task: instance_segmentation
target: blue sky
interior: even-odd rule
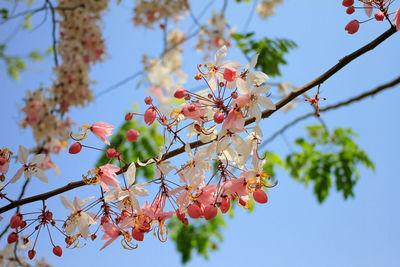
[[[374,172],[361,168],[359,181],[355,188],[355,199],[343,200],[341,195],[332,190],[328,198],[322,205],[318,204],[311,189],[295,182],[282,170],[277,173],[278,186],[269,191],[269,202],[265,205],[257,205],[255,212],[251,214],[236,208],[236,219],[227,218],[228,226],[223,232],[225,240],[219,245],[219,250],[211,253],[208,262],[195,255],[188,266],[252,266],[400,266],[399,191],[400,182],[395,168],[400,163],[398,152],[400,148],[398,111],[399,85],[374,97],[341,109],[321,114],[329,129],[337,127],[351,127],[359,136],[356,140],[360,147],[366,151],[377,168]],[[289,64],[281,69],[283,76],[274,81],[287,81],[300,86],[312,80],[336,63],[340,58],[367,43],[387,29],[387,24],[373,21],[361,25],[359,32],[349,36],[343,29],[350,19],[364,20],[367,16],[359,11],[351,16],[346,15],[340,1],[304,1],[286,0],[276,11],[276,16],[262,22],[255,15],[249,27],[260,38],[264,36],[293,39],[299,46],[286,57]],[[99,92],[141,69],[140,58],[142,53],[158,55],[162,48],[161,32],[132,27],[132,3],[125,1],[119,6],[111,4],[103,23],[105,30],[104,35],[109,55],[105,62],[94,67],[90,75],[97,83],[92,89]],[[37,257],[44,256],[55,266],[114,266],[119,264],[158,266],[180,266],[180,257],[172,241],[161,243],[149,234],[135,251],[124,251],[118,241],[99,253],[103,241],[89,242],[83,249],[65,250],[61,259],[53,255],[46,234],[38,241]],[[329,105],[356,95],[398,77],[400,57],[398,50],[400,43],[399,35],[395,34],[376,49],[357,59],[327,81],[321,87],[322,96],[328,98],[322,105]],[[22,74],[21,82],[14,82],[2,71],[0,75],[2,95],[2,109],[0,139],[3,145],[17,152],[19,143],[29,147],[34,146],[31,132],[19,129],[17,121],[23,116],[18,110],[27,89],[35,89],[41,84],[50,85],[52,58],[48,57],[43,63],[29,64],[29,70]],[[144,97],[143,88],[136,89],[137,79],[100,98],[85,109],[73,109],[70,116],[79,125],[103,120],[118,127],[122,122],[124,113],[131,108],[133,103]],[[82,172],[94,165],[99,155],[91,152],[84,152],[77,157],[64,153],[54,159],[60,167],[62,174],[59,178],[49,172],[50,184],[44,184],[35,180],[26,195],[33,195],[78,180]],[[26,54],[34,48],[44,50],[51,45],[50,26],[45,24],[31,33],[21,31],[9,44],[9,54]],[[280,111],[261,123],[266,137],[293,118],[310,111],[308,104],[301,103],[289,115]],[[237,25],[240,32],[247,17],[250,4],[235,5],[232,0],[226,14],[232,25]],[[201,62],[201,56],[193,52],[193,43],[185,45],[184,69],[190,78],[196,72],[195,65]],[[311,118],[286,132],[285,137],[290,141],[300,135],[304,135],[304,125],[317,122]],[[279,136],[267,149],[283,155],[291,150]],[[71,198],[75,195],[86,197],[98,193],[93,187],[64,194]],[[237,50],[229,50],[228,58],[247,63]],[[54,209],[61,209],[57,196],[47,204]],[[15,25],[1,26],[5,36],[10,33]],[[199,1],[193,7],[194,13],[199,12],[204,4]],[[66,218],[68,211],[62,208],[58,218]],[[215,1],[212,8],[220,8],[222,1]],[[14,188],[10,195],[17,195],[20,189]],[[87,141],[101,146],[95,138]],[[33,22],[40,23],[40,14]],[[192,24],[180,26],[186,30]],[[30,208],[39,208],[38,204],[32,204]],[[197,85],[191,81],[188,87]],[[64,242],[60,236],[58,244]],[[5,244],[4,238],[0,244]]]

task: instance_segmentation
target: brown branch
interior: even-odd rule
[[[322,108],[320,108],[320,112],[323,112],[331,110],[357,102],[367,97],[372,96],[373,96],[378,93],[387,89],[389,89],[400,83],[400,77],[399,77],[395,79],[374,89],[375,90],[368,91],[357,96],[349,99],[345,101],[339,102],[339,103]],[[305,119],[315,115],[315,112],[311,112],[306,114],[305,114],[295,119],[289,123],[285,125],[279,130],[277,131],[261,144],[259,148],[265,147],[264,146],[269,143],[273,140],[279,135],[286,131],[287,129],[301,121]]]
[[[311,89],[317,85],[321,84],[353,60],[367,52],[373,49],[396,32],[396,28],[392,27],[377,38],[363,47],[338,61],[340,62],[316,79],[292,92],[276,104],[276,110],[267,110],[262,113],[262,118],[267,118],[275,112],[286,105],[293,99]],[[72,182],[60,188],[38,195],[16,201],[0,208],[0,214],[16,207],[26,204],[41,200],[45,200],[51,197],[76,188],[86,185],[83,181],[78,181],[76,182]],[[184,147],[180,147],[163,155],[161,160],[166,160],[184,152]],[[200,141],[190,143],[191,149],[207,144]],[[127,171],[129,164],[122,168],[117,174],[120,174]],[[255,122],[255,117],[246,120],[245,125]],[[140,167],[136,162],[136,168]],[[213,142],[211,141],[207,143]]]

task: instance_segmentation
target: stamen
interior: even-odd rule
[[[88,135],[88,131],[91,127],[87,125],[85,125],[81,126],[78,130],[79,132],[83,131],[84,132],[75,134],[71,132],[70,135],[71,138],[76,141],[81,141],[85,139]]]

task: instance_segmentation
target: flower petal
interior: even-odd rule
[[[22,164],[26,164],[27,162],[27,160],[29,152],[24,146],[20,145],[19,148],[18,157],[18,161]]]

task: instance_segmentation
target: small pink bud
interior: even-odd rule
[[[198,204],[192,203],[194,204],[190,204],[187,209],[188,213],[189,216],[194,219],[200,218],[202,215],[202,211]]]
[[[230,200],[228,196],[224,196],[223,198],[222,196],[222,201],[220,205],[220,209],[223,214],[224,214],[229,210],[230,206]]]
[[[110,221],[109,217],[105,216],[103,216],[100,221],[100,224],[103,225],[110,222]]]
[[[11,232],[9,235],[7,240],[9,244],[16,242],[18,239],[18,234],[15,232]]]
[[[352,15],[355,11],[354,7],[352,6],[351,6],[346,9],[346,13],[350,15],[351,13]]]
[[[380,12],[375,13],[375,15],[374,15],[376,20],[379,21],[383,21],[384,17],[385,19],[385,15],[384,13],[380,11]]]
[[[154,107],[149,107],[146,111],[144,115],[144,119],[146,124],[149,125],[151,125],[154,121],[156,119],[157,113]]]
[[[349,7],[353,5],[354,4],[354,0],[343,0],[342,5],[345,7]]]
[[[74,154],[76,154],[80,152],[82,148],[82,146],[79,142],[75,142],[75,143],[71,145],[69,149],[69,153]]]
[[[152,103],[152,99],[149,95],[148,97],[146,97],[144,101],[146,103],[144,104],[151,105]]]
[[[225,118],[224,114],[221,112],[216,112],[213,117],[215,123],[219,124],[223,122]]]
[[[29,250],[28,253],[29,260],[30,258],[31,260],[35,257],[36,251],[32,249],[33,250]]]
[[[351,21],[346,25],[345,29],[349,34],[353,34],[357,32],[359,28],[359,22],[357,20],[353,20]]]
[[[187,215],[183,212],[184,213],[180,213],[179,209],[176,210],[176,215],[177,217],[184,225],[188,225],[188,219],[184,216]]]
[[[133,113],[129,112],[127,114],[126,112],[125,119],[126,121],[130,121],[133,117]]]
[[[0,166],[5,164],[6,163],[6,159],[2,157],[0,157]]]
[[[181,88],[179,89],[174,93],[174,97],[178,99],[184,98],[186,95],[185,89]]]
[[[131,142],[133,142],[137,140],[139,136],[139,132],[138,131],[134,129],[129,129],[131,130],[128,130],[126,134],[126,138]]]
[[[236,78],[236,76],[237,70],[231,67],[226,67],[223,74],[224,79],[229,82],[233,82]]]
[[[210,220],[216,217],[218,213],[218,208],[215,206],[211,204],[205,207],[204,216],[206,220]]]
[[[257,189],[253,194],[253,197],[256,202],[263,204],[267,202],[268,200],[268,198],[265,192],[261,189]]]
[[[195,80],[201,80],[202,78],[202,74],[200,73],[196,73],[196,75],[194,77]]]
[[[109,148],[108,150],[107,148],[106,154],[109,159],[112,159],[116,157],[117,155],[117,151],[113,148]]]
[[[144,232],[140,230],[135,227],[136,228],[133,228],[132,232],[132,236],[135,240],[139,241],[143,241],[144,239]]]
[[[23,221],[23,218],[21,214],[20,213],[16,213],[18,214],[13,215],[10,220],[10,227],[11,229],[15,229],[21,226]]]
[[[57,246],[53,248],[53,252],[56,256],[61,257],[62,255],[62,250],[60,246]]]

